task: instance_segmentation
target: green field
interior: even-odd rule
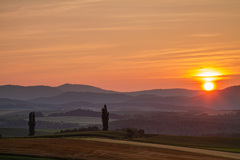
[[[0,128],[0,133],[2,136],[3,137],[23,137],[28,136],[29,131],[27,130],[29,129],[21,128]],[[35,132],[36,135],[41,135],[52,134],[59,131],[60,130],[50,129],[36,129]]]
[[[171,145],[176,146],[189,147],[196,148],[200,148],[212,150],[224,151],[231,152],[240,153],[240,138],[224,137],[199,137],[181,136],[159,135],[154,135],[146,134],[145,137],[139,138],[128,138],[127,133],[123,131],[95,131],[79,132],[52,134],[54,133],[59,131],[60,130],[48,129],[40,129],[36,130],[36,136],[31,138],[83,138],[87,137],[116,139],[123,140],[141,142],[159,144]],[[8,128],[0,128],[0,133],[4,137],[26,137],[28,134],[28,129]]]
[[[240,152],[239,150],[240,138],[203,137],[168,136],[166,135],[145,135],[145,137],[139,138],[128,138],[126,131],[88,131],[86,132],[75,132],[71,133],[55,134],[39,136],[19,138],[0,138],[0,151],[1,159],[18,160],[16,159],[36,160],[45,158],[46,160],[66,158],[79,159],[119,159],[125,160],[126,159],[140,160],[151,159],[161,159],[162,156],[171,157],[169,160],[181,160],[186,159],[186,154],[188,157],[187,159],[203,160],[201,159],[216,159],[220,157],[223,160],[234,157],[238,157]],[[214,152],[210,150],[226,151],[224,152]],[[181,146],[180,148],[175,146]],[[195,149],[200,148],[202,149]],[[208,150],[201,150],[206,149]]]
[[[81,126],[97,124],[102,124],[102,122],[101,117],[91,117],[75,116],[61,116],[57,117],[40,117],[36,118],[36,120],[43,121],[55,122],[70,123],[76,123],[80,125]],[[115,121],[112,119],[110,119],[110,122]]]
[[[180,146],[187,147],[200,148],[214,150],[223,151],[240,153],[240,138],[224,137],[199,137],[183,136],[179,136],[161,135],[150,135],[144,138],[135,138],[134,141],[145,142],[149,143],[162,144]]]

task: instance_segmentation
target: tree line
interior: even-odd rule
[[[35,132],[35,128],[36,124],[35,119],[35,112],[30,112],[29,115],[29,119],[28,123],[29,129],[29,134],[27,135],[31,136],[34,136]],[[109,115],[109,111],[108,113],[107,107],[105,104],[104,107],[102,109],[102,116],[101,114],[102,119],[103,131],[108,131]],[[95,126],[94,127],[82,128],[78,129],[66,130],[61,130],[60,133],[64,133],[74,131],[95,131],[99,130],[99,128]]]

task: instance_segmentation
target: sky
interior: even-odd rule
[[[223,74],[215,82],[218,89],[240,84],[240,0],[234,0],[117,0],[4,0],[0,0],[0,85],[12,84],[29,86],[36,85],[43,85],[56,86],[66,83],[91,85],[111,90],[124,91],[131,91],[162,88],[182,88],[198,90],[203,82],[196,78],[197,73],[207,68],[215,69]]]

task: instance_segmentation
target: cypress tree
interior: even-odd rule
[[[104,107],[102,109],[102,117],[103,131],[108,131],[108,126],[109,116],[109,112],[107,111],[107,107],[105,104]]]
[[[29,123],[28,121],[29,129],[29,136],[34,136],[35,132],[35,113],[34,112],[30,112],[29,115]]]

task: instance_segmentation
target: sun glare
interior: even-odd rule
[[[205,82],[203,86],[206,91],[210,91],[214,89],[214,84],[211,82],[206,82],[206,84]]]
[[[219,81],[217,80],[223,79],[225,74],[223,72],[225,71],[221,69],[219,71],[219,67],[218,69],[212,68],[201,68],[203,69],[194,70],[192,75],[193,75],[195,79],[202,82],[202,88],[207,91],[210,91],[215,89],[216,87],[214,82]]]
[[[197,74],[195,76],[204,81],[205,82],[210,82],[215,81],[220,79],[220,76],[224,75],[219,71],[215,69],[209,68],[206,68],[198,70]]]

